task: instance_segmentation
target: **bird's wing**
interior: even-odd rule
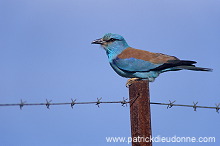
[[[117,58],[113,60],[113,64],[114,64],[119,68],[122,70],[130,72],[141,72],[150,71],[150,70],[158,67],[161,65],[150,63],[152,62],[141,60],[142,59],[130,58],[123,59]]]
[[[145,72],[153,70],[162,70],[173,67],[183,65],[181,60],[173,56],[169,56],[164,54],[158,53],[154,53],[142,50],[136,49],[130,47],[121,52],[113,61],[114,64],[121,69],[124,70],[132,72],[139,72],[137,71]],[[184,63],[187,62],[186,65],[191,64],[196,63],[192,61],[186,62],[188,61],[184,61]]]

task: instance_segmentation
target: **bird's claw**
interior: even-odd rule
[[[126,87],[128,88],[132,85],[134,81],[140,80],[142,79],[136,78],[130,78],[132,79],[128,79],[126,83]]]
[[[143,80],[148,80],[150,82],[154,82],[155,78],[149,78],[145,79],[137,78],[131,78],[129,79],[128,79],[126,83],[126,87],[128,88],[132,85],[134,81]]]

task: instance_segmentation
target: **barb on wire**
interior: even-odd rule
[[[127,103],[128,98],[123,97],[123,99],[121,103],[124,108],[126,106],[127,108],[127,105],[128,101]]]
[[[169,100],[170,103],[169,104],[167,107],[167,109],[170,108],[172,108],[174,102],[176,102],[176,100],[172,102],[172,101]]]
[[[71,102],[55,103],[52,102],[52,100],[47,100],[46,98],[46,103],[26,103],[26,101],[20,100],[20,103],[12,104],[0,104],[0,107],[7,106],[20,106],[18,107],[22,110],[24,106],[38,106],[43,105],[50,109],[50,106],[57,105],[70,105],[72,109],[74,105],[79,104],[94,104],[98,106],[99,108],[101,103],[103,104],[118,103],[122,105],[123,107],[127,106],[128,102],[130,104],[134,103],[139,96],[138,94],[138,96],[130,100],[124,97],[123,98],[121,101],[102,101],[101,102],[102,98],[97,98],[97,101],[87,102],[76,102],[76,98],[75,100],[71,99]],[[187,107],[191,107],[195,110],[193,111],[197,111],[198,108],[215,109],[216,112],[219,113],[220,107],[220,103],[216,104],[214,105],[216,106],[202,106],[196,105],[199,103],[197,102],[193,102],[193,105],[175,104],[176,100],[174,101],[169,100],[169,103],[151,102],[149,103],[151,104],[162,105],[166,105],[168,109],[174,106]]]
[[[219,112],[220,106],[219,108],[220,104],[220,103],[218,104],[216,104],[216,112],[219,113]]]
[[[194,103],[193,101],[193,105],[194,111],[196,111],[198,102]]]
[[[97,105],[99,108],[100,106],[98,105],[100,105],[102,97],[101,98],[97,98],[96,106]]]
[[[75,100],[71,99],[72,100],[71,105],[71,107],[72,109],[75,104],[76,98]]]
[[[22,98],[21,101],[20,106],[19,104],[21,111],[23,107],[26,102],[27,101],[22,101]]]
[[[49,110],[50,109],[50,105],[52,101],[53,100],[48,101],[46,98],[46,106]]]

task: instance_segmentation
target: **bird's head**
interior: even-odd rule
[[[120,35],[116,34],[109,33],[105,34],[102,38],[94,40],[92,43],[93,44],[99,44],[107,51],[112,51],[117,52],[117,50],[121,50],[121,51],[127,48],[128,47],[129,47],[127,43],[124,38]]]

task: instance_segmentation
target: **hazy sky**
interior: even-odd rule
[[[106,54],[102,48],[96,45],[90,45],[93,40],[101,37],[106,33],[117,33],[123,35],[129,45],[135,48],[177,56],[181,59],[198,61],[198,66],[214,68],[214,72],[198,72],[188,71],[172,72],[161,74],[150,86],[151,102],[166,102],[175,100],[180,104],[191,104],[198,101],[198,105],[214,106],[220,102],[219,90],[220,84],[220,43],[220,2],[216,0],[156,0],[113,0],[109,1],[103,0],[0,0],[0,103],[19,103],[21,99],[28,103],[43,102],[47,99],[53,102],[70,102],[72,97],[78,101],[94,101],[101,96],[103,101],[117,101],[128,96],[128,89],[124,86],[127,80],[117,75],[109,65]],[[22,111],[17,107],[0,107],[0,144],[4,146],[79,146],[90,145],[94,146],[115,145],[129,145],[125,143],[107,143],[105,137],[110,136],[130,137],[130,122],[129,107],[123,107],[119,104],[102,104],[99,109],[96,105],[77,105],[72,109],[68,106],[51,106],[49,110],[43,106],[24,107]],[[214,109],[199,109],[194,113],[193,108],[175,107],[167,110],[165,106],[151,105],[152,123],[153,136],[191,136],[195,137],[206,136],[216,137],[216,143],[178,143],[179,145],[196,146],[211,145],[215,146],[220,145],[220,137],[219,130],[220,114],[216,113]],[[175,143],[153,143],[157,146],[178,145]]]

